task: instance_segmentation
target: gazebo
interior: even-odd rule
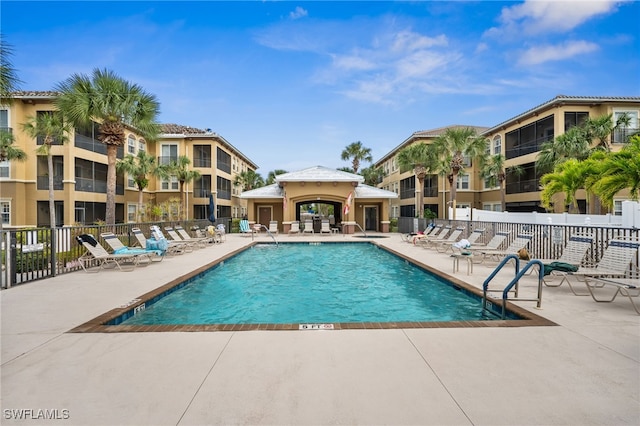
[[[240,197],[247,200],[247,208],[248,218],[251,223],[258,223],[268,227],[270,221],[277,221],[282,232],[287,233],[290,229],[291,223],[305,219],[329,219],[333,227],[341,229],[343,233],[352,234],[358,228],[364,231],[389,232],[389,210],[390,200],[398,197],[397,193],[365,185],[363,176],[321,166],[317,166],[276,176],[276,183],[271,185],[243,192]]]

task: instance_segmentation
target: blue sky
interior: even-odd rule
[[[339,168],[351,165],[339,159],[342,149],[356,140],[371,149],[375,161],[408,138],[413,132],[455,124],[493,126],[560,94],[574,96],[640,96],[640,45],[637,19],[640,14],[640,1],[495,1],[331,2],[255,1],[245,2],[187,1],[39,2],[2,0],[0,23],[5,41],[14,47],[13,63],[26,90],[49,90],[74,73],[90,73],[96,67],[109,69],[157,96],[161,104],[160,122],[213,129],[259,165],[262,176],[275,169],[296,170],[315,165]]]

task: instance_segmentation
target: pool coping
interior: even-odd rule
[[[246,246],[232,251],[219,258],[142,295],[119,307],[110,310],[66,332],[69,333],[114,333],[145,332],[200,332],[265,330],[274,331],[297,330],[301,331],[316,330],[328,331],[323,327],[301,327],[308,324],[295,323],[279,324],[174,324],[152,325],[108,325],[107,323],[121,316],[152,299],[172,289],[183,282],[203,273],[230,258],[258,244],[265,244],[255,241]],[[517,320],[508,319],[479,321],[385,322],[330,323],[330,330],[377,329],[447,328],[523,327],[558,326],[554,322],[533,313],[510,302],[507,302],[506,310],[520,316]],[[482,298],[482,292],[475,287],[464,282],[453,276],[446,274],[419,261],[369,239],[364,239],[355,243],[368,243],[395,255],[429,272],[447,280],[466,291]],[[487,300],[500,307],[503,301],[488,297]]]

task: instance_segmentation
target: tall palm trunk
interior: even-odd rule
[[[105,221],[107,225],[115,225],[115,203],[116,181],[116,162],[118,145],[113,144],[107,144],[107,182],[106,205],[106,214]]]

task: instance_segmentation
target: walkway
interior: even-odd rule
[[[544,289],[542,309],[535,311],[533,302],[520,302],[522,306],[560,325],[556,327],[512,327],[309,331],[269,331],[95,334],[65,332],[142,294],[251,242],[250,236],[228,235],[227,242],[130,272],[104,271],[97,274],[74,273],[24,285],[0,292],[2,313],[1,364],[2,425],[13,424],[16,416],[41,417],[23,424],[53,424],[45,416],[63,417],[54,424],[93,425],[333,424],[480,425],[640,425],[640,318],[625,299],[611,304],[597,304],[589,297],[575,297],[565,287]],[[450,257],[404,243],[398,234],[376,241],[452,275]],[[478,287],[493,268],[477,264],[471,277],[462,266],[455,276]],[[344,236],[302,237],[279,236],[279,240],[351,240]],[[524,287],[534,289],[534,279],[527,276]]]

